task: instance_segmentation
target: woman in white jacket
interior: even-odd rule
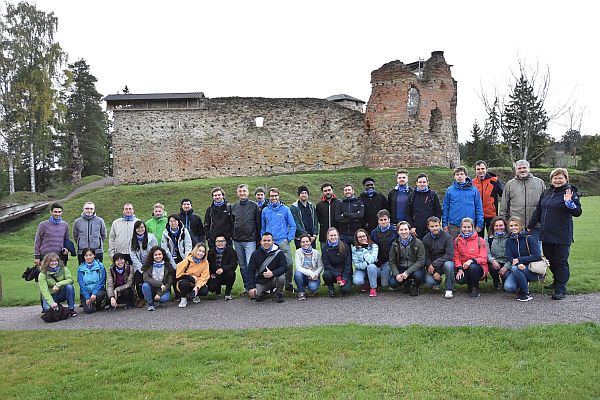
[[[313,249],[312,245],[311,236],[307,234],[303,234],[300,238],[300,242],[301,248],[297,249],[295,253],[295,262],[296,270],[294,274],[294,280],[296,284],[298,292],[298,300],[306,300],[305,287],[307,287],[311,294],[315,294],[320,285],[320,276],[323,270],[323,265],[321,255],[316,249]]]
[[[352,247],[352,259],[355,269],[353,276],[353,283],[363,287],[361,291],[366,291],[367,283],[370,288],[369,297],[377,297],[377,278],[381,275],[381,271],[376,264],[378,253],[378,248],[377,244],[373,243],[367,231],[363,229],[358,229],[355,234],[354,242],[355,246]],[[366,277],[368,277],[368,282],[364,282]]]
[[[192,249],[192,240],[189,232],[180,220],[178,215],[173,214],[168,217],[168,221],[162,235],[161,246],[166,252],[170,260],[171,265],[175,268],[177,264],[181,262]],[[180,294],[176,284],[172,285],[175,297],[175,301],[180,301]]]

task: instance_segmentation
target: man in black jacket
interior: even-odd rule
[[[336,205],[339,201],[333,191],[332,183],[326,182],[321,185],[322,196],[320,201],[316,206],[317,217],[319,224],[319,239],[321,249],[325,248],[327,237],[327,230],[331,227],[339,227],[335,219],[335,209]]]
[[[425,281],[427,285],[433,288],[439,288],[442,279],[440,275],[445,274],[445,291],[444,298],[449,299],[453,298],[454,275],[454,264],[453,260],[454,252],[453,241],[450,235],[441,229],[440,218],[432,216],[427,221],[430,234],[425,235],[422,241],[425,248],[425,266],[426,272]]]
[[[378,225],[378,219],[377,215],[380,210],[388,209],[387,197],[376,191],[374,178],[368,177],[363,179],[362,183],[364,187],[364,191],[360,195],[360,199],[364,205],[363,229],[369,232],[373,231]]]
[[[231,213],[233,228],[233,233],[232,237],[240,268],[241,275],[244,283],[245,290],[248,290],[247,285],[248,279],[246,275],[248,263],[252,254],[256,249],[256,244],[260,239],[261,210],[257,204],[249,199],[249,193],[248,186],[244,184],[240,184],[237,189],[237,194],[240,202],[234,204],[231,209]]]
[[[275,296],[276,301],[280,303],[284,301],[283,293],[285,285],[285,274],[288,268],[286,259],[284,254],[273,241],[272,233],[266,232],[261,236],[261,247],[254,252],[251,257],[248,266],[247,274],[248,278],[248,292],[249,296],[259,302],[264,300],[266,296],[266,291],[276,289]]]
[[[362,222],[364,215],[364,205],[361,200],[355,197],[353,186],[350,184],[346,184],[343,189],[344,197],[340,203],[336,205],[335,220],[337,221],[339,228],[340,238],[346,245],[350,247],[354,240],[354,235],[357,230],[361,228]]]
[[[192,246],[194,246],[199,242],[203,243],[206,239],[205,235],[204,226],[201,217],[195,214],[192,206],[192,202],[189,198],[184,198],[181,202],[181,207],[179,216],[181,221],[185,227],[189,231],[192,241]],[[159,237],[156,239],[160,241]]]
[[[227,203],[223,189],[219,187],[216,187],[211,190],[211,195],[213,200],[211,206],[207,208],[205,215],[205,230],[208,241],[209,248],[215,248],[215,238],[219,235],[223,235],[226,239],[228,244],[232,247],[232,243],[231,239],[233,230],[231,215],[231,205]]]
[[[441,206],[437,193],[429,188],[428,183],[428,176],[422,172],[417,177],[415,190],[409,192],[408,209],[407,218],[412,227],[410,233],[421,239],[429,233],[428,224],[428,219],[433,216],[441,219]]]

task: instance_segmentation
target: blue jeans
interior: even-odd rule
[[[237,255],[241,276],[244,284],[244,288],[248,291],[247,282],[248,281],[247,274],[247,266],[249,261],[252,254],[256,249],[256,242],[242,242],[233,240],[234,247]]]
[[[419,286],[425,281],[425,274],[424,269],[420,268],[409,275],[408,279],[413,279],[416,285]],[[402,283],[398,282],[393,274],[392,273],[389,279],[389,286],[393,288],[396,288],[400,286],[401,284]]]
[[[367,266],[366,270],[355,269],[353,276],[353,283],[356,285],[363,285],[365,282],[365,277],[368,277],[368,281],[370,288],[377,288],[377,280],[381,277],[382,288],[383,287],[388,285],[389,277],[391,274],[389,263],[385,263],[380,270],[376,265],[372,264]]]
[[[292,255],[289,242],[288,243],[287,239],[279,243],[276,243],[277,245],[284,254],[286,259],[287,265],[287,269],[285,275],[285,285],[292,285],[292,276],[293,266]]]
[[[555,289],[555,293],[566,294],[567,290],[566,285],[570,277],[570,272],[568,260],[570,252],[570,245],[566,245],[547,243],[543,243],[543,252],[550,263],[550,269],[553,274]]]
[[[72,284],[68,284],[63,287],[57,292],[52,294],[52,297],[56,303],[61,303],[59,302],[67,301],[68,309],[73,311],[75,308],[75,292],[74,288]],[[50,306],[42,295],[42,307],[44,312],[48,311]]]
[[[145,299],[149,306],[150,305],[154,305],[154,292],[157,291],[154,287],[149,284],[149,283],[146,282],[142,284],[142,291]],[[162,303],[167,302],[170,298],[170,291],[168,291],[161,296],[159,302]]]
[[[442,274],[445,275],[445,290],[449,291],[453,291],[454,285],[454,261],[446,261],[443,266],[443,270]],[[427,286],[431,287],[435,285],[440,285],[441,281],[436,281],[428,272],[425,277],[425,281]]]
[[[462,284],[467,284],[471,287],[479,288],[479,281],[483,276],[483,269],[478,263],[472,263],[467,270],[465,270],[462,278],[456,281],[457,283]]]
[[[320,279],[312,280],[301,272],[299,271],[295,271],[294,276],[294,280],[296,284],[298,292],[303,293],[306,285],[311,292],[316,292],[320,286]]]
[[[518,288],[523,292],[528,293],[529,289],[528,282],[537,281],[539,276],[532,272],[527,269],[521,271],[516,265],[511,267],[510,274],[505,274],[504,285],[504,290],[511,293],[515,292]]]

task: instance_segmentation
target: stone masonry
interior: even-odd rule
[[[304,98],[205,98],[203,93],[109,95],[105,99],[114,119],[113,146],[113,170],[116,183],[136,183],[227,176],[269,175],[305,171],[331,170],[359,166],[375,168],[424,167],[434,166],[451,167],[459,164],[456,117],[457,85],[441,52],[433,52],[429,60],[406,65],[394,60],[371,73],[372,92],[365,114],[324,99]]]

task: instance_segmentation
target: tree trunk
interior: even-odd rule
[[[36,190],[35,175],[35,158],[33,141],[30,141],[30,180],[31,192],[35,192]]]
[[[14,163],[14,154],[13,150],[9,150],[7,155],[8,163],[8,168],[9,190],[9,194],[14,194],[15,192]]]

